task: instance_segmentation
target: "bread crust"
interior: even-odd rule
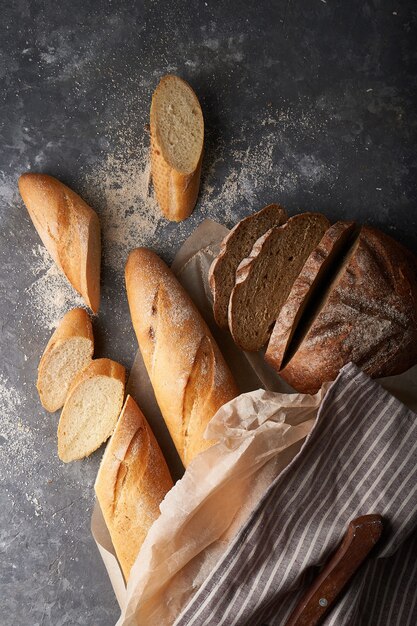
[[[71,448],[66,445],[65,436],[65,431],[67,424],[71,422],[71,417],[68,413],[68,409],[72,394],[76,391],[77,387],[86,381],[98,377],[107,377],[119,380],[124,388],[125,384],[126,372],[124,367],[120,364],[108,358],[99,358],[91,361],[89,365],[77,374],[71,385],[59,420],[57,436],[58,436],[58,456],[62,461],[67,462],[88,456],[98,448],[100,444],[91,449],[87,450],[82,457],[76,456]],[[123,397],[118,412],[119,414],[123,401]],[[107,437],[105,437],[101,443],[103,443]]]
[[[256,241],[249,256],[240,263],[236,271],[235,284],[229,301],[228,316],[229,329],[236,344],[243,350],[254,351],[258,350],[267,342],[269,335],[265,334],[263,343],[257,346],[245,344],[238,332],[238,310],[241,303],[240,299],[243,292],[243,295],[251,278],[251,274],[255,270],[258,259],[263,252],[263,248],[268,245],[270,237],[275,236],[277,232],[284,234],[286,229],[290,229],[295,220],[308,219],[313,216],[321,222],[323,234],[330,225],[330,223],[325,216],[317,213],[304,213],[292,217],[285,223],[281,226],[276,226],[270,229]],[[274,318],[271,322],[275,322]]]
[[[107,445],[95,483],[95,491],[119,561],[126,581],[128,580],[131,568],[150,527],[160,514],[159,505],[173,484],[167,465],[156,440],[143,414],[131,396],[128,394],[113,434]]]
[[[221,243],[219,254],[214,260],[209,269],[209,284],[213,297],[213,313],[217,324],[222,328],[228,330],[228,307],[225,308],[218,295],[219,290],[225,288],[225,282],[230,277],[224,274],[227,273],[231,248],[235,244],[236,240],[248,232],[253,224],[256,229],[256,224],[264,215],[275,212],[276,216],[275,224],[271,224],[270,226],[283,224],[287,219],[287,215],[284,208],[275,204],[271,204],[241,220],[234,227],[226,236]],[[229,299],[234,283],[235,272],[234,271],[233,283],[227,286],[230,290]],[[240,261],[250,253],[250,250],[241,255]],[[267,231],[267,227],[259,236]],[[255,237],[254,244],[259,237]]]
[[[294,282],[287,300],[281,310],[273,329],[265,355],[266,361],[279,372],[285,354],[300,317],[300,313],[315,286],[315,282],[319,273],[338,241],[348,233],[353,230],[354,222],[347,222],[339,221],[331,226],[325,233],[319,244],[312,252],[306,261],[301,272]]]
[[[18,178],[19,191],[34,225],[42,241],[55,262],[92,311],[97,314],[99,309],[100,295],[100,262],[101,250],[99,218],[95,212],[84,200],[68,187],[48,174],[25,173]]]
[[[49,405],[45,396],[43,386],[43,378],[50,359],[53,353],[63,344],[70,339],[75,338],[86,338],[91,344],[90,358],[92,358],[94,350],[94,340],[91,320],[87,312],[81,308],[76,308],[67,312],[60,321],[56,329],[49,340],[39,363],[38,370],[38,376],[36,385],[43,407],[50,412],[54,412],[62,406]]]
[[[204,440],[203,436],[207,423],[222,405],[238,395],[238,389],[218,347],[202,317],[186,292],[166,265],[155,253],[145,248],[138,248],[130,253],[126,267],[126,287],[132,321],[139,345],[160,409],[179,454],[185,466],[201,451],[209,447],[214,442]]]
[[[334,380],[342,367],[351,360],[372,377],[382,377],[400,374],[417,363],[417,286],[416,261],[413,255],[390,237],[375,229],[364,226],[361,231],[356,248],[338,281],[333,287],[328,298],[292,359],[280,373],[283,378],[298,391],[305,393],[315,393],[325,381]]]
[[[202,116],[200,104],[197,97],[189,84],[178,76],[167,75],[162,78],[153,95],[150,116],[151,150],[151,175],[158,203],[167,219],[177,222],[184,220],[192,213],[196,203],[199,191],[204,140],[201,149],[201,153],[196,166],[192,172],[182,172],[175,169],[169,162],[169,158],[164,152],[163,146],[160,140],[158,123],[154,105],[155,99],[158,89],[168,81],[178,81],[189,90],[193,97],[195,104]]]

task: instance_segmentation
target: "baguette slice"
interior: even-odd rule
[[[199,189],[204,139],[204,119],[199,102],[190,85],[177,76],[167,75],[161,79],[153,95],[150,114],[151,146],[151,173],[157,199],[164,214],[169,220],[178,222],[188,217],[193,210],[196,203]]]
[[[186,292],[166,265],[155,253],[144,248],[138,248],[130,253],[126,267],[126,285],[131,317],[142,355],[162,414],[181,459],[185,466],[201,451],[214,443],[202,438],[208,422],[221,406],[238,395],[238,389],[218,347],[202,317]]]
[[[18,182],[20,193],[35,227],[43,243],[55,262],[75,289],[79,292],[92,311],[97,314],[99,309],[100,295],[100,259],[101,251],[99,218],[93,209],[86,204],[79,196],[65,185],[51,176],[32,173],[21,174]]]
[[[125,367],[107,358],[94,360],[76,376],[69,390],[60,418],[58,428],[58,454],[61,461],[68,462],[86,457],[96,450],[112,433],[123,404],[125,381]]]
[[[296,350],[295,343],[300,342],[307,331],[317,303],[324,294],[329,285],[332,273],[337,271],[342,256],[348,253],[349,247],[353,242],[352,238],[355,231],[355,223],[339,221],[333,225],[327,230],[316,248],[312,251],[298,277],[294,282],[289,295],[274,326],[265,355],[266,361],[278,372],[289,357],[289,353]]]
[[[235,283],[235,276],[238,265],[249,255],[256,241],[272,227],[281,225],[288,219],[285,210],[277,204],[271,204],[259,211],[241,220],[229,233],[222,242],[219,254],[212,264],[209,271],[209,282],[213,297],[213,311],[216,322],[222,329],[228,329],[228,308],[230,296]]]
[[[77,373],[83,369],[91,362],[94,350],[94,341],[91,320],[85,309],[76,308],[65,314],[49,341],[41,358],[38,369],[37,387],[42,405],[47,411],[54,412],[63,406],[70,386]]]
[[[131,568],[150,527],[160,514],[159,505],[173,485],[171,477],[161,450],[143,414],[131,396],[127,396],[125,403],[112,436],[107,445],[95,483],[95,492],[126,580],[128,580]]]
[[[370,227],[362,227],[360,234],[350,254],[341,268],[323,302],[297,350],[280,374],[285,380],[297,390],[304,393],[315,393],[325,381],[333,381],[342,367],[349,362],[354,362],[371,377],[382,377],[400,374],[417,363],[417,261],[413,255],[390,237]]]
[[[241,262],[236,272],[236,282],[229,301],[228,318],[230,331],[236,344],[242,349],[249,351],[258,351],[268,339],[272,325],[276,320],[296,278],[299,274],[308,256],[317,245],[330,224],[326,217],[317,213],[304,213],[291,218],[283,225],[272,228],[257,240],[248,258]]]

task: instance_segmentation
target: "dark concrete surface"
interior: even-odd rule
[[[0,33],[0,216],[1,357],[0,376],[0,619],[2,626],[113,625],[119,611],[90,531],[93,485],[102,450],[81,462],[64,465],[56,458],[56,415],[47,414],[41,409],[34,384],[38,361],[57,317],[79,302],[42,253],[36,233],[19,198],[16,184],[19,173],[29,170],[54,174],[84,196],[100,214],[103,226],[102,307],[94,323],[97,342],[96,355],[114,357],[130,368],[136,349],[123,286],[123,261],[130,246],[151,244],[168,261],[194,227],[208,215],[230,226],[241,216],[276,200],[295,213],[298,209],[323,211],[330,219],[350,218],[376,225],[417,251],[416,176],[416,6],[414,2],[373,1],[347,2],[329,0],[256,2],[233,0],[226,2],[148,2],[20,0],[2,3]],[[152,195],[144,191],[146,180],[147,123],[151,95],[160,76],[175,72],[190,81],[201,101],[206,123],[206,148],[200,200],[191,218],[180,225],[170,224],[158,216]],[[123,219],[128,220],[129,228],[124,232]]]

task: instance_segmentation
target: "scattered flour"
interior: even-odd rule
[[[43,510],[41,504],[40,504],[38,499],[35,495],[26,493],[25,496],[27,501],[31,503],[33,505],[35,513],[35,516],[40,516]]]
[[[240,217],[242,208],[247,208],[248,212],[260,209],[265,201],[265,192],[267,190],[270,202],[281,202],[283,196],[287,197],[309,189],[321,181],[325,181],[330,185],[336,178],[336,166],[322,161],[317,155],[306,155],[302,149],[305,138],[316,139],[325,131],[326,123],[315,109],[309,108],[302,112],[295,112],[289,106],[274,110],[267,108],[262,119],[255,121],[260,130],[258,141],[247,148],[241,137],[251,136],[252,132],[247,124],[243,124],[240,135],[227,143],[218,140],[213,160],[203,175],[203,183],[199,202],[204,213],[209,217],[234,224]],[[224,171],[224,179],[221,185],[220,169]]]
[[[2,471],[3,477],[7,477],[15,479],[16,476],[27,475],[30,473],[30,467],[38,457],[37,448],[35,444],[35,436],[31,429],[21,421],[21,412],[23,409],[23,398],[6,377],[0,373],[0,452]]]
[[[85,306],[82,298],[72,287],[66,278],[55,264],[45,247],[38,243],[32,250],[33,260],[31,268],[34,278],[33,282],[26,288],[26,292],[31,303],[32,311],[32,318],[35,323],[47,329],[52,330],[56,327],[59,321],[67,311],[75,307],[80,307]]]
[[[102,230],[103,263],[108,265],[116,271],[123,271],[128,254],[133,248],[143,245],[151,245],[159,224],[163,218],[150,183],[150,160],[147,146],[138,144],[135,148],[134,153],[130,155],[120,150],[110,154],[92,172],[87,174],[86,180],[89,193],[93,193],[98,198],[101,209],[100,217]]]

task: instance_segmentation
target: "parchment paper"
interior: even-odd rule
[[[227,230],[211,220],[205,220],[184,244],[175,258],[172,268],[200,310],[219,344],[243,394],[223,407],[210,422],[206,435],[219,443],[201,454],[190,464],[185,473],[160,413],[139,350],[128,381],[128,391],[139,404],[156,435],[176,483],[161,505],[161,515],[151,528],[132,569],[127,590],[100,509],[96,503],[91,524],[92,532],[106,567],[122,612],[117,626],[171,625],[215,565],[272,480],[283,470],[299,451],[306,436],[313,426],[316,414],[327,385],[315,396],[297,394],[268,367],[260,353],[248,354],[237,349],[229,334],[219,329],[212,316],[211,295],[207,282],[208,269]],[[417,367],[403,375],[379,381],[413,410],[417,410]]]

